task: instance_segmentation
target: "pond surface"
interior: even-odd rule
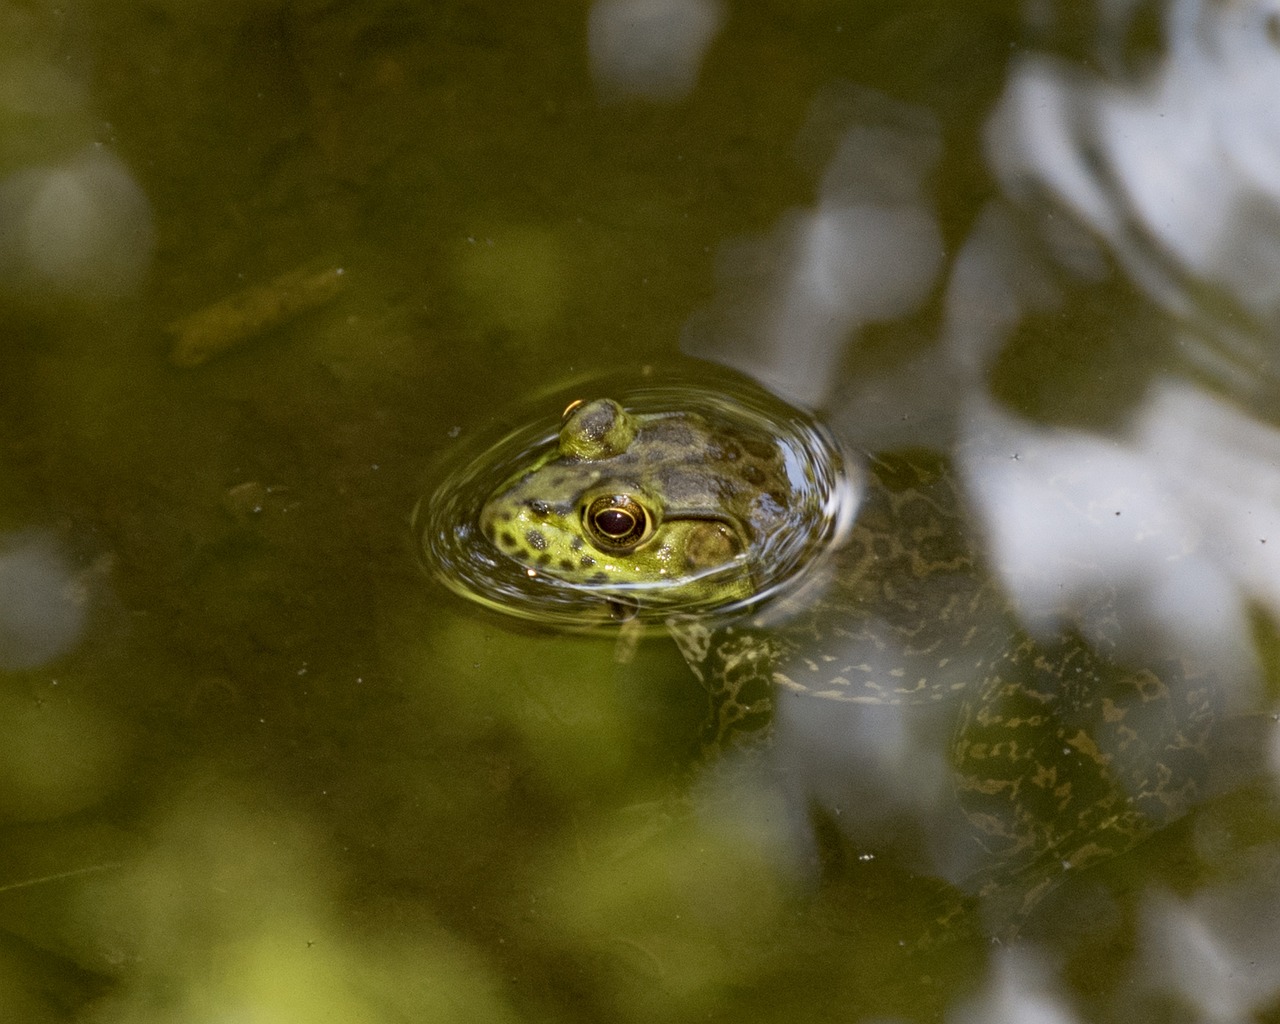
[[[587,3],[0,3],[0,1017],[31,1022],[420,1021],[1280,1021],[1280,836],[1272,723],[1280,607],[1280,346],[1280,12],[1266,3],[1073,4],[610,1]],[[819,416],[854,451],[929,449],[954,467],[982,552],[1025,638],[1072,637],[1167,680],[1169,663],[1212,681],[1225,736],[1188,812],[1133,848],[1060,880],[1013,933],[994,933],[966,880],[982,867],[948,767],[949,721],[780,693],[769,751],[704,760],[697,750],[708,701],[671,639],[543,630],[471,604],[421,570],[410,516],[461,447],[511,432],[547,397],[625,370],[718,375],[725,366]]]

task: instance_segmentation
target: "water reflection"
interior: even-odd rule
[[[1122,658],[1137,659],[1152,650],[1169,652],[1213,675],[1236,695],[1231,704],[1238,710],[1251,705],[1258,671],[1251,638],[1250,601],[1275,609],[1277,554],[1267,540],[1280,530],[1280,481],[1267,450],[1280,455],[1280,434],[1191,387],[1170,383],[1153,389],[1139,409],[1127,439],[1037,426],[976,401],[964,419],[966,434],[956,456],[985,527],[989,557],[1029,630],[1047,636],[1072,625]]]
[[[747,371],[794,401],[822,408],[847,443],[871,450],[918,444],[948,451],[969,499],[987,559],[1009,598],[1020,628],[1045,640],[1076,633],[1104,655],[1132,665],[1179,664],[1177,679],[1212,678],[1228,715],[1249,715],[1263,707],[1258,611],[1277,618],[1280,433],[1266,414],[1274,394],[1280,285],[1280,66],[1274,5],[1177,2],[1164,10],[1165,51],[1149,68],[1103,78],[1057,56],[1030,54],[1017,59],[986,129],[986,156],[1002,191],[978,212],[948,260],[943,259],[941,216],[929,194],[930,176],[944,155],[927,112],[851,91],[833,119],[829,97],[817,100],[811,120],[829,134],[814,206],[782,216],[772,237],[725,246],[719,298],[687,326],[685,349]],[[893,821],[916,823],[935,840],[922,859],[949,878],[970,861],[943,811],[946,770],[923,753],[939,740],[937,726],[909,710],[807,708],[800,697],[780,705],[777,755],[796,799],[825,807],[855,844]],[[1114,306],[1137,321],[1091,325],[1094,330],[1145,335],[1144,342],[1092,366],[1096,349],[1051,324],[1090,290],[1141,296]],[[876,334],[875,358],[859,350],[871,323],[896,318],[900,322]],[[1236,779],[1257,775],[1261,762],[1254,748]],[[1028,359],[1018,378],[1007,368],[1014,357]]]
[[[1066,999],[1057,989],[1051,958],[1039,949],[1027,948],[1000,951],[993,959],[989,977],[982,993],[956,1007],[947,1017],[948,1024],[1074,1024],[1079,1018],[1072,1012]]]
[[[1144,904],[1142,960],[1134,982],[1136,1013],[1147,1012],[1171,996],[1192,1012],[1194,1020],[1204,1022],[1249,1021],[1273,1005],[1280,992],[1280,904],[1272,885],[1259,884],[1261,877],[1274,876],[1277,864],[1260,865],[1257,880],[1206,888],[1185,899],[1160,892],[1149,896]]]
[[[151,204],[124,161],[103,142],[86,76],[78,75],[64,38],[35,13],[3,4],[0,11],[0,289],[43,298],[119,296],[135,288],[149,268],[154,242]]]
[[[462,1006],[479,1021],[507,1022],[519,1019],[505,999],[495,970],[480,954],[429,918],[363,934],[348,921],[334,919],[335,879],[323,840],[283,807],[262,807],[261,797],[227,793],[228,787],[206,780],[164,806],[146,851],[121,870],[90,881],[74,952],[81,960],[105,950],[110,966],[126,961],[134,965],[126,980],[100,999],[91,1019],[123,1022],[344,1019],[349,1020],[457,1020]]]
[[[282,260],[293,266],[336,237],[365,252],[354,305],[272,353],[251,351],[175,380],[157,353],[165,309],[128,310],[130,326],[77,322],[72,337],[21,328],[4,347],[6,381],[58,382],[34,395],[6,387],[4,465],[30,492],[5,522],[30,523],[26,500],[119,550],[130,638],[119,658],[62,603],[78,581],[55,546],[0,555],[1,637],[19,636],[1,704],[5,859],[0,1007],[11,1019],[120,1021],[318,1018],[544,1020],[776,1019],[927,1020],[1239,1019],[1275,1003],[1273,862],[1201,828],[1211,815],[1267,846],[1271,793],[1201,808],[1165,845],[1150,843],[1046,903],[1031,949],[1007,956],[972,942],[949,973],[901,951],[934,918],[925,874],[963,880],[983,855],[951,792],[945,714],[784,698],[773,758],[784,779],[730,760],[700,773],[697,816],[657,806],[697,729],[701,698],[671,644],[651,644],[622,666],[608,643],[519,635],[467,615],[414,577],[402,533],[430,450],[502,413],[512,389],[619,355],[660,362],[671,321],[701,287],[701,246],[796,201],[794,181],[770,165],[805,93],[832,74],[881,75],[833,34],[831,5],[739,5],[725,34],[719,2],[601,3],[563,11],[468,4],[96,5],[56,16],[102,18],[100,90],[132,165],[91,149],[89,88],[55,74],[77,32],[37,47],[15,29],[0,40],[3,86],[4,286],[126,293],[149,265],[150,209],[130,168],[146,168],[165,249],[162,297]],[[950,453],[974,504],[987,552],[1029,630],[1079,623],[1094,640],[1210,662],[1234,706],[1249,708],[1275,603],[1276,439],[1266,411],[1276,289],[1274,31],[1261,4],[1178,4],[1167,12],[1168,52],[1143,69],[1023,54],[992,101],[987,151],[1001,194],[974,198],[970,125],[857,88],[826,87],[795,147],[814,170],[816,197],[757,240],[725,248],[723,301],[689,335],[695,350],[749,370],[795,402],[814,405],[858,448],[922,444]],[[1103,360],[1056,320],[1094,290],[1108,292],[1102,334],[1120,308],[1159,358]],[[813,885],[828,850],[786,846],[815,823],[840,829],[852,859],[843,893]],[[220,497],[243,481],[290,494],[276,516],[223,515]],[[916,37],[980,19],[934,4],[906,25]],[[128,842],[85,839],[97,815],[128,831]],[[920,96],[918,69],[895,71],[894,96]],[[465,242],[478,225],[505,224],[494,249]],[[969,1008],[945,1009],[987,969],[989,979]],[[1080,395],[1066,417],[1026,396]],[[1115,18],[1149,4],[1099,3]]]
[[[0,283],[17,291],[94,297],[118,295],[133,290],[148,269],[154,244],[149,202],[123,162],[111,153],[90,149],[58,164],[22,168],[0,181]]]
[[[906,705],[872,706],[835,705],[801,695],[780,696],[774,741],[781,761],[788,765],[783,788],[791,806],[826,808],[861,856],[873,856],[889,847],[907,858],[918,872],[960,880],[974,869],[971,833],[967,829],[956,805],[947,753],[952,715]],[[811,840],[807,822],[798,821],[792,839],[807,845]]]
[[[674,101],[684,98],[693,90],[704,55],[718,32],[725,16],[720,0],[594,0],[588,19],[588,45],[594,79],[600,92],[606,97]]]
[[[1246,612],[1252,600],[1276,612],[1277,529],[1280,525],[1280,433],[1185,380],[1138,382],[1126,429],[1109,435],[1037,424],[992,401],[986,380],[1021,318],[1060,305],[1062,273],[1099,278],[1106,270],[1087,232],[1094,232],[1157,301],[1192,311],[1192,282],[1223,288],[1255,312],[1272,312],[1280,295],[1280,159],[1264,160],[1273,139],[1280,147],[1280,109],[1270,102],[1280,64],[1262,6],[1176,4],[1169,10],[1170,53],[1151,79],[1128,85],[1092,82],[1060,62],[1033,56],[1017,66],[989,128],[990,156],[1013,197],[1026,197],[1031,178],[1056,193],[1079,221],[1034,237],[1002,206],[989,207],[949,267],[940,344],[876,379],[850,382],[840,373],[846,345],[871,318],[909,313],[924,299],[938,266],[939,233],[918,184],[928,161],[904,162],[931,149],[923,115],[899,114],[895,132],[857,121],[846,129],[825,171],[820,199],[813,211],[788,216],[779,230],[789,244],[753,245],[765,259],[771,286],[759,306],[739,314],[750,330],[745,341],[730,340],[742,323],[693,326],[688,347],[752,372],[795,400],[827,406],[844,434],[859,444],[948,442],[982,519],[992,559],[1030,628],[1044,632],[1087,617],[1100,589],[1119,590],[1118,640],[1141,647],[1152,639],[1207,660],[1228,679],[1250,679],[1255,673]],[[1181,287],[1157,286],[1150,270],[1177,262]],[[876,428],[868,421],[892,409],[894,425]],[[731,297],[740,285],[732,270],[724,287]]]
[[[1053,219],[1064,213],[1091,233],[1138,287],[1169,313],[1196,326],[1196,340],[1186,344],[1186,355],[1231,386],[1251,392],[1263,372],[1274,385],[1278,362],[1271,334],[1280,323],[1280,109],[1273,100],[1280,90],[1280,40],[1275,3],[1174,0],[1164,8],[1164,57],[1132,80],[1100,76],[1048,55],[1032,54],[1017,60],[987,130],[987,157],[1010,198],[1022,204],[1042,232],[1053,233]],[[1115,65],[1116,36],[1098,40]]]
[[[85,624],[88,589],[85,578],[76,573],[69,560],[48,533],[40,530],[0,536],[0,669],[10,670],[35,667],[49,662],[73,649],[79,641]]]
[[[815,105],[801,150],[830,150],[815,207],[786,214],[770,239],[733,244],[721,257],[726,296],[707,321],[690,325],[685,348],[695,355],[723,361],[750,374],[793,403],[813,407],[829,406],[834,394],[846,339],[870,323],[891,320],[912,311],[927,295],[940,268],[943,249],[940,230],[925,198],[925,182],[942,149],[936,123],[927,113],[853,86],[832,87]],[[834,141],[822,139],[834,122],[843,126]]]

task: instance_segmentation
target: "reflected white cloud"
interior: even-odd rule
[[[792,401],[813,407],[827,404],[845,344],[865,324],[902,315],[920,303],[931,285],[941,260],[941,239],[933,217],[924,207],[861,204],[846,206],[824,205],[795,219],[786,246],[790,251],[790,273],[780,282],[770,315],[763,327],[769,360],[757,368],[758,377]]]
[[[20,669],[38,667],[71,650],[80,639],[86,616],[85,597],[80,591],[77,574],[49,536],[38,531],[0,537],[0,669]]]
[[[1078,1019],[1063,998],[1053,990],[1049,960],[1034,949],[1029,947],[998,950],[991,960],[990,975],[983,992],[976,998],[960,1005],[947,1014],[947,1024],[1073,1024]]]
[[[945,299],[945,326],[942,344],[947,363],[956,370],[952,400],[985,391],[985,377],[1005,341],[1020,320],[1030,312],[1052,308],[1059,303],[1059,291],[1039,249],[1016,224],[1005,206],[990,203],[980,214],[951,267]]]
[[[955,808],[946,751],[950,725],[949,715],[934,707],[915,705],[878,706],[854,705],[779,692],[775,722],[774,757],[796,807],[821,807],[839,820],[842,832],[853,841],[873,837],[882,844],[895,823],[920,822],[933,843],[929,871],[943,874],[954,859],[951,848],[964,830]],[[953,813],[952,830],[945,827]]]
[[[988,126],[987,157],[1010,195],[1040,203],[1046,192],[1105,241],[1134,281],[1169,312],[1191,319],[1201,319],[1205,286],[1216,291],[1261,330],[1280,322],[1280,103],[1280,49],[1273,26],[1280,13],[1274,0],[1215,3],[1210,0],[1175,0],[1165,8],[1165,58],[1137,83],[1105,79],[1046,55],[1030,55],[1016,62],[1003,97]],[[1217,339],[1216,345],[1245,346],[1241,354],[1276,365],[1241,338]],[[1217,332],[1240,331],[1239,325],[1217,323]]]
[[[942,265],[944,242],[926,194],[925,181],[942,151],[937,126],[926,113],[869,92],[843,88],[836,103],[821,97],[814,116],[828,132],[833,104],[844,119],[822,175],[818,201],[812,208],[788,212],[769,239],[740,243],[728,251],[722,270],[731,309],[718,312],[721,323],[694,323],[686,334],[685,347],[690,353],[724,363],[751,375],[793,403],[817,408],[828,405],[834,393],[844,351],[862,327],[911,313],[928,297]]]
[[[1141,965],[1135,982],[1141,988],[1166,997],[1171,994],[1194,1013],[1193,1019],[1204,1024],[1233,1024],[1256,1020],[1255,1013],[1272,1005],[1280,992],[1280,899],[1270,887],[1263,889],[1255,885],[1204,890],[1185,902],[1167,895],[1150,898],[1143,915]]]
[[[630,97],[661,101],[675,101],[684,98],[695,86],[702,61],[724,20],[723,5],[717,0],[595,0],[588,19],[588,43],[592,72],[598,87],[605,96]]]
[[[149,266],[155,239],[149,202],[125,165],[110,152],[93,147],[61,164],[26,168],[0,181],[0,286],[24,291],[93,297],[119,295],[136,286]]]
[[[1265,541],[1280,531],[1280,433],[1189,386],[1168,383],[1151,390],[1124,440],[1034,425],[977,400],[970,408],[957,458],[984,525],[991,560],[1025,622],[1032,630],[1051,631],[1078,622],[1092,639],[1116,644],[1123,655],[1154,648],[1176,652],[1233,685],[1238,701],[1249,705],[1257,672],[1248,613],[1251,600],[1280,612],[1280,550]]]
[[[1280,619],[1280,431],[1245,414],[1228,403],[1191,386],[1168,384],[1154,388],[1140,409],[1132,432],[1133,444],[1158,471],[1177,500],[1199,526],[1203,550],[1221,566],[1240,589]]]
[[[935,706],[874,706],[845,704],[783,693],[779,695],[768,757],[753,756],[759,751],[725,755],[699,779],[693,798],[701,819],[734,829],[748,845],[762,852],[782,875],[811,885],[820,861],[814,815],[819,815],[836,829],[852,854],[868,862],[886,854],[897,864],[926,876],[961,882],[982,862],[969,826],[955,800],[945,752],[950,728],[948,716]]]
[[[950,268],[944,299],[944,328],[941,342],[871,378],[837,381],[834,397],[828,402],[830,420],[840,436],[872,451],[912,445],[950,451],[956,443],[956,417],[972,397],[985,395],[987,374],[1008,336],[1027,312],[1051,308],[1059,302],[1059,290],[1039,248],[1002,205],[991,204],[981,212]]]

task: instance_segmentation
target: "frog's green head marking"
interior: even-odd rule
[[[751,553],[761,531],[786,512],[790,488],[778,447],[759,437],[745,437],[729,428],[714,429],[703,417],[692,413],[630,414],[615,401],[604,399],[569,406],[555,447],[491,495],[478,518],[482,532],[500,553],[524,566],[529,576],[543,576],[584,589],[645,604],[742,599],[752,594]]]

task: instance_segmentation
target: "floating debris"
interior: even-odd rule
[[[329,302],[339,294],[345,285],[344,269],[339,267],[317,271],[309,268],[290,271],[265,284],[248,287],[169,324],[167,330],[175,338],[169,360],[176,366],[189,368],[198,366]]]

